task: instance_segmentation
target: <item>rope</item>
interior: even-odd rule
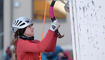
[[[42,36],[42,40],[43,40],[44,28],[46,16],[47,5],[47,1],[49,0],[45,0],[45,4],[44,15],[43,27]],[[41,60],[41,56],[42,54],[40,52],[40,59],[38,60]]]

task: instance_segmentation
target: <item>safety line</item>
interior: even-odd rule
[[[43,40],[44,28],[46,16],[47,4],[48,0],[45,0],[45,4],[44,15],[43,27],[42,36],[42,40]],[[41,59],[42,55],[41,57],[42,54],[40,52],[40,59],[38,60],[42,60]]]

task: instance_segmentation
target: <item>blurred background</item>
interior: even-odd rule
[[[15,19],[19,17],[24,16],[29,18],[33,18],[32,19],[34,23],[35,33],[35,39],[41,40],[42,35],[43,21],[44,14],[45,4],[45,0],[0,0],[0,60],[2,60],[2,54],[6,51],[7,47],[11,44],[10,43],[13,38],[13,35],[11,29],[11,22]],[[68,51],[69,53],[69,55],[72,59],[73,54],[72,56],[72,45],[71,36],[70,21],[70,14],[65,11],[64,8],[65,4],[63,4],[67,2],[67,0],[63,0],[63,1],[58,0],[55,5],[54,10],[55,17],[57,18],[61,25],[60,29],[58,30],[62,33],[60,34],[64,34],[64,37],[60,39],[58,39],[57,44],[57,46],[59,46],[63,49],[61,50]],[[46,21],[44,31],[44,37],[47,32],[49,28],[51,22],[49,16],[49,8],[51,1],[52,0],[48,0],[47,5]]]
[[[67,0],[61,0],[57,0],[57,1],[54,8],[54,13],[56,17],[61,25],[60,29],[59,30],[61,34],[64,34],[64,36],[62,39],[58,39],[57,42],[57,46],[55,52],[49,53],[43,53],[43,56],[48,56],[49,58],[57,52],[58,55],[63,56],[65,56],[61,54],[63,53],[58,54],[58,52],[62,52],[63,51],[66,56],[68,55],[71,59],[72,60],[73,60],[72,58],[74,57],[74,60],[101,60],[105,60],[105,0],[68,0],[68,1],[70,1],[69,9],[70,7],[69,13],[65,11],[64,7],[65,5],[66,2],[67,4]],[[13,34],[11,30],[11,22],[15,19],[21,16],[26,16],[24,17],[32,18],[32,19],[34,23],[35,39],[41,40],[42,38],[43,21],[44,13],[45,4],[45,0],[0,0],[0,60],[7,54],[3,52],[8,52],[8,51],[7,47],[10,46],[10,43],[13,38]],[[47,2],[47,6],[46,21],[44,29],[44,37],[47,32],[49,28],[51,21],[49,17],[49,6],[51,2],[51,0],[48,0]],[[73,49],[73,53],[72,55],[72,51]]]
[[[0,0],[0,55],[2,55],[2,52],[3,52],[3,0]],[[0,58],[3,56],[0,56]],[[1,59],[0,59],[1,60]]]

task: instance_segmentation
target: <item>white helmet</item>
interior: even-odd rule
[[[26,27],[32,24],[32,22],[29,18],[25,17],[21,17],[17,18],[17,19],[13,21],[12,25],[12,29],[14,33],[15,32],[19,29],[25,28]]]

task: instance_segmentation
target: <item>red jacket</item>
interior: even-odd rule
[[[17,56],[17,60],[39,60],[40,52],[49,52],[54,51],[55,47],[56,49],[56,45],[57,35],[54,33],[56,32],[54,32],[50,30],[49,30],[45,37],[41,42],[37,40],[32,41],[30,40],[26,40],[18,39],[17,42],[16,46],[17,46],[16,50]]]

